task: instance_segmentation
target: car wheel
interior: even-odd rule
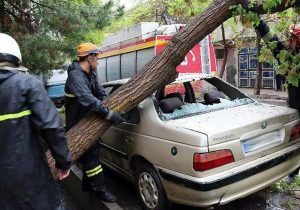
[[[151,210],[166,210],[168,206],[168,201],[162,184],[158,175],[153,167],[146,163],[142,163],[142,164],[138,166],[136,171],[135,178],[135,184],[138,195],[141,203],[144,209]]]

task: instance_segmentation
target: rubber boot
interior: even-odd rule
[[[100,191],[96,193],[98,194],[97,195],[99,198],[101,200],[108,203],[112,203],[116,202],[117,198],[113,193],[108,190],[107,189],[106,187],[102,187]]]

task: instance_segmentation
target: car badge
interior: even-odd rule
[[[261,128],[264,129],[266,128],[268,124],[267,121],[263,121],[261,125]]]

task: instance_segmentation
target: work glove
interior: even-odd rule
[[[108,120],[112,122],[116,125],[127,121],[127,114],[124,112],[114,112],[111,110],[110,109],[106,117],[106,120]]]

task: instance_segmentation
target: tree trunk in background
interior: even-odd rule
[[[228,55],[228,46],[226,42],[225,32],[224,25],[223,23],[221,26],[222,31],[222,35],[224,50],[224,57],[222,65],[220,72],[218,76],[221,78],[223,78],[224,73],[226,68],[226,66]]]
[[[160,87],[173,81],[177,77],[176,68],[183,60],[188,51],[193,48],[194,45],[202,40],[205,36],[209,34],[224,22],[232,16],[232,14],[229,8],[232,6],[240,4],[244,5],[248,1],[240,0],[216,0],[201,14],[192,20],[179,32],[175,35],[173,37],[162,53],[156,56],[148,63],[143,67],[141,71],[129,80],[129,82],[121,87],[103,101],[105,106],[114,111],[128,111]],[[111,125],[111,123],[95,115],[92,115],[84,118],[70,130],[69,130],[67,134],[68,143],[72,156],[74,162],[91,146],[92,146]],[[276,9],[281,11],[293,5],[285,0]],[[251,9],[259,13],[265,13],[263,9],[261,5]],[[49,157],[48,160],[53,173],[55,172],[53,159]]]
[[[256,73],[256,77],[254,91],[254,95],[260,95],[261,86],[262,80],[262,62],[259,61],[259,58],[258,60],[258,65]],[[257,43],[258,55],[259,57],[260,53],[262,47],[261,38],[260,34],[256,31],[257,39]]]

